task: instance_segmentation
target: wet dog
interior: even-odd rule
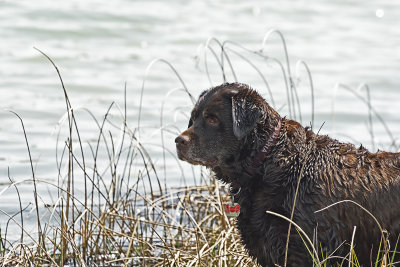
[[[320,257],[336,256],[329,260],[328,264],[340,263],[348,255],[355,225],[354,250],[361,265],[368,266],[376,258],[382,234],[374,219],[363,209],[351,202],[340,203],[319,212],[317,211],[341,200],[352,200],[371,212],[383,228],[388,231],[392,250],[400,231],[400,153],[377,152],[372,154],[362,146],[358,148],[351,144],[340,142],[329,137],[315,134],[310,128],[301,126],[298,122],[282,118],[257,92],[246,85],[237,83],[227,83],[202,92],[191,114],[188,128],[176,138],[177,153],[179,158],[193,164],[200,164],[212,169],[218,179],[231,184],[232,191],[236,192],[235,201],[241,205],[240,214],[237,219],[237,225],[243,242],[250,255],[255,258],[263,266],[283,265],[289,224],[283,219],[265,212],[272,211],[290,218],[299,181],[293,219],[314,242]],[[313,266],[312,258],[305,245],[310,246],[292,226],[287,261],[289,266]]]

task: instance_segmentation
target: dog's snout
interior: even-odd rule
[[[180,135],[175,139],[175,143],[178,145],[187,145],[189,142],[189,137],[185,135]]]

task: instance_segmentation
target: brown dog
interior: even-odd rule
[[[354,244],[358,262],[367,267],[377,256],[381,233],[375,221],[363,210],[352,202],[341,203],[320,212],[316,211],[342,200],[353,200],[374,214],[380,225],[390,233],[389,237],[392,250],[400,231],[400,153],[391,153],[385,152],[371,153],[361,146],[358,150],[354,145],[339,142],[326,136],[319,136],[295,121],[281,118],[256,91],[243,84],[229,83],[202,92],[192,112],[188,128],[175,139],[179,158],[193,164],[200,164],[212,169],[218,179],[231,184],[231,189],[236,192],[235,201],[242,205],[237,223],[243,242],[249,253],[253,257],[263,266],[283,265],[288,227],[288,222],[265,211],[272,211],[290,218],[298,181],[301,176],[293,220],[312,238],[316,239],[315,246],[320,254],[320,259],[332,254],[343,257],[349,254],[353,230],[356,225]],[[292,227],[288,253],[288,266],[313,266],[312,258],[298,232]],[[327,264],[342,263],[342,258],[334,257]]]

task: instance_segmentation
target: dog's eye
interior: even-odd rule
[[[193,125],[193,121],[191,118],[189,121],[188,128],[189,128]]]
[[[218,124],[219,121],[217,117],[213,115],[205,115],[205,119],[207,124],[214,125]]]

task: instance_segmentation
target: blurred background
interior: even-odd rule
[[[107,118],[116,125],[108,130],[118,136],[124,110],[124,90],[126,86],[126,103],[127,125],[136,133],[140,133],[141,142],[147,146],[166,186],[199,183],[201,179],[189,165],[178,162],[175,156],[174,137],[187,126],[187,117],[192,106],[190,98],[181,89],[185,86],[195,98],[202,91],[225,81],[218,63],[220,48],[215,38],[222,42],[227,41],[231,49],[227,50],[236,75],[226,68],[226,80],[247,83],[262,93],[283,116],[294,117],[305,125],[310,125],[312,115],[310,90],[313,83],[315,106],[314,130],[322,127],[321,132],[343,141],[362,144],[372,151],[379,149],[397,151],[400,134],[400,120],[398,104],[400,100],[400,5],[388,0],[376,1],[347,0],[327,1],[197,1],[193,0],[147,1],[40,1],[0,1],[0,208],[11,213],[15,212],[15,192],[10,189],[10,178],[19,183],[24,205],[32,201],[32,184],[27,182],[32,177],[28,153],[20,121],[9,110],[16,112],[23,119],[37,178],[54,183],[60,178],[59,167],[61,154],[68,134],[65,119],[66,107],[64,93],[56,72],[50,63],[35,47],[47,54],[59,68],[72,106],[75,112],[84,146],[98,138],[98,127],[93,118],[102,121],[111,103],[116,102]],[[286,43],[291,75],[296,86],[302,116],[291,114],[287,99],[284,73],[288,74],[285,51],[279,32],[283,35]],[[44,183],[38,187],[44,203],[53,199],[51,191]],[[312,85],[303,65],[295,64],[300,60],[306,62],[312,74]],[[268,58],[277,59],[286,70],[282,73],[281,66]],[[272,29],[280,30],[269,34],[264,46],[263,40]],[[264,58],[254,54],[262,49]],[[165,129],[163,139],[159,137],[161,128]],[[365,102],[370,97],[372,110]],[[156,58],[164,59],[150,64]]]

